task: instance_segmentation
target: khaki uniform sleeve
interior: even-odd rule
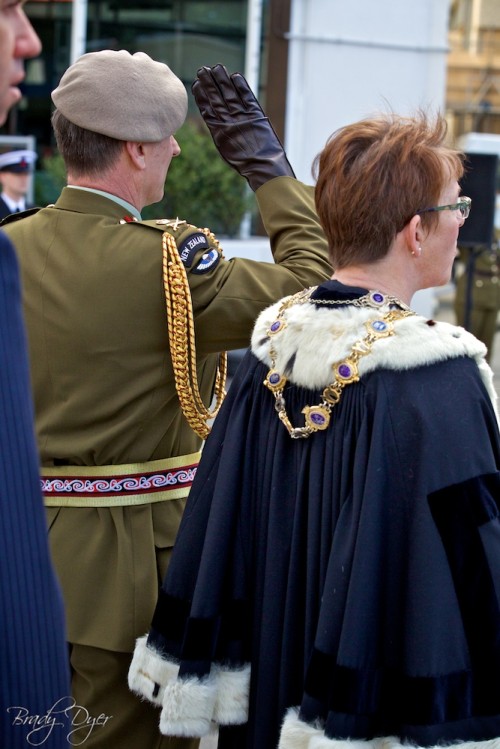
[[[254,321],[262,310],[282,297],[296,292],[302,288],[320,283],[331,276],[332,270],[328,257],[327,243],[314,208],[313,189],[290,177],[279,177],[263,185],[256,194],[264,226],[268,234],[275,263],[267,263],[238,258],[227,260],[221,258],[205,271],[200,272],[200,262],[207,250],[203,248],[186,269],[191,291],[195,323],[197,351],[201,355],[248,346]],[[181,235],[176,240],[180,246],[184,241]]]

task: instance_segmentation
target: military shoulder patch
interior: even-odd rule
[[[209,246],[208,240],[205,234],[201,232],[190,233],[179,245],[178,249],[180,257],[185,267],[191,267],[195,254],[201,249],[207,249]]]
[[[216,248],[211,248],[208,252],[204,253],[196,266],[193,268],[192,273],[195,274],[203,274],[216,267],[221,257],[219,253]]]

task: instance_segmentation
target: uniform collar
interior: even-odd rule
[[[140,212],[131,204],[124,200],[112,194],[98,189],[76,186],[72,185],[68,185],[68,188],[75,190],[80,190],[100,195],[109,199],[113,201],[124,208],[127,213],[131,214],[139,221],[143,220],[142,219]]]

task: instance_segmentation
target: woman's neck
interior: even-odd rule
[[[398,298],[407,305],[410,305],[412,297],[416,290],[405,280],[398,278],[398,274],[388,273],[388,269],[377,264],[367,266],[351,266],[347,268],[338,270],[334,272],[332,279],[349,286],[353,286],[380,291],[385,294],[389,294]]]

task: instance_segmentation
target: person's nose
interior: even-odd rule
[[[173,152],[173,157],[180,155],[181,151],[181,149],[177,141],[174,136],[171,136],[172,140]]]
[[[16,40],[15,49],[15,58],[26,59],[35,57],[40,54],[42,47],[41,42],[38,36],[20,4],[18,7],[18,14],[16,19],[15,36]]]

